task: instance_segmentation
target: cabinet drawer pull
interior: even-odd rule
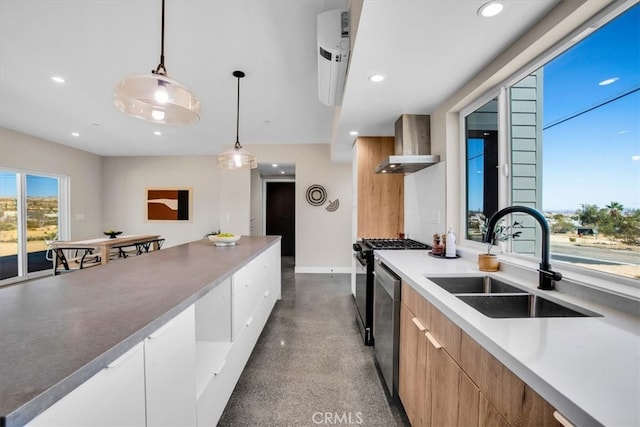
[[[245,287],[249,287],[251,285],[252,281],[253,280],[247,280],[246,285],[245,283]]]
[[[265,298],[269,296],[270,292],[271,291],[266,291],[264,294],[264,296]]]
[[[438,349],[442,348],[442,346],[428,330],[425,334],[426,337],[435,348]]]
[[[122,355],[112,362],[105,367],[109,369],[115,368],[127,359],[129,358],[135,354],[139,351],[142,345],[141,343],[140,343]]]
[[[555,419],[564,427],[574,427],[574,424],[573,424],[566,418],[556,410],[553,414]]]
[[[175,319],[172,319],[164,325],[148,336],[149,339],[154,339],[158,337],[168,330]]]
[[[417,326],[420,331],[425,331],[426,329],[422,324],[418,318],[417,317],[413,317],[412,320],[413,323]]]
[[[253,317],[251,317],[247,320],[246,325],[247,327],[250,326],[250,325],[253,321]]]
[[[218,368],[213,372],[214,376],[216,376],[220,374],[222,370],[226,363],[226,359],[224,359]]]

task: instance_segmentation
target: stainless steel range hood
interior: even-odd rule
[[[389,156],[375,168],[375,173],[412,173],[433,165],[440,161],[439,155],[431,155],[430,132],[430,116],[426,115],[412,115],[404,114],[395,122],[395,140],[394,155]]]

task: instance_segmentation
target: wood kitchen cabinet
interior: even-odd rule
[[[400,326],[399,395],[409,419],[413,426],[461,426],[478,425],[479,390],[462,370],[435,336],[442,336],[444,342],[451,342],[455,348],[453,352],[459,354],[460,348],[460,330],[456,330],[440,318],[439,312],[405,283],[403,282]],[[434,334],[434,327],[451,335]]]
[[[462,367],[479,387],[488,400],[504,418],[509,425],[516,426],[560,426],[553,414],[555,409],[539,395],[470,337],[463,332],[461,344],[462,350],[460,362]]]
[[[412,426],[560,426],[553,415],[554,408],[501,363],[491,355],[409,285],[402,282],[399,361],[399,396]]]
[[[411,312],[405,303],[401,303],[400,315],[399,386],[398,392],[406,413],[412,425],[417,426],[427,425],[431,417],[430,406],[423,403],[431,400],[429,393],[431,389],[426,385],[427,375],[427,339],[424,333],[425,329],[418,317]]]
[[[374,174],[374,168],[388,156],[394,154],[394,137],[358,137],[355,146],[354,193],[354,200],[357,200],[357,239],[374,237],[379,238],[397,238],[399,234],[404,232],[404,174]]]

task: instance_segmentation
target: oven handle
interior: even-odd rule
[[[366,267],[367,265],[366,261],[362,259],[358,256],[358,253],[354,253],[353,256],[356,261],[363,267]]]

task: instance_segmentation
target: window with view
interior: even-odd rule
[[[542,211],[550,225],[552,259],[625,277],[640,279],[640,119],[640,38],[638,32],[640,5],[635,5],[590,35],[505,90],[507,111],[500,111],[497,97],[465,117],[467,188],[467,239],[481,241],[482,222],[498,209],[499,193],[509,192],[509,204],[530,206]],[[523,215],[511,220],[523,223],[523,234],[511,243],[512,252],[534,254],[539,250],[539,232],[534,222]],[[509,138],[502,138],[509,154],[508,158],[498,160],[499,145],[497,133],[499,118],[504,116],[508,124]],[[502,184],[496,171],[501,163],[509,164],[509,179]]]
[[[47,242],[56,238],[60,232],[61,182],[64,178],[6,170],[1,170],[0,175],[0,284],[12,282],[18,279],[52,268],[52,256],[47,250]]]

